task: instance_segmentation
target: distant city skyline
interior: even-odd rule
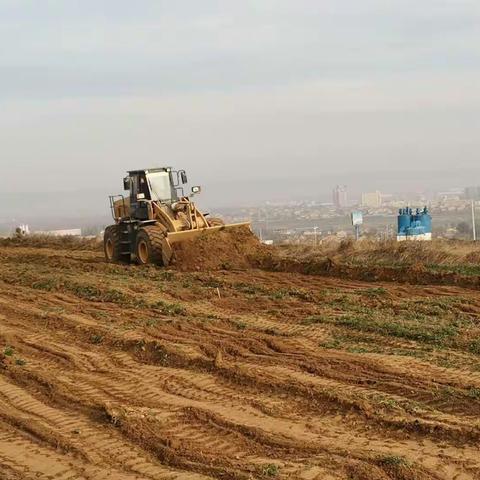
[[[97,212],[105,211],[105,195],[119,191],[122,176],[127,169],[169,165],[187,169],[191,181],[204,186],[205,195],[198,201],[212,207],[274,199],[330,197],[333,185],[346,184],[352,197],[369,190],[394,191],[462,187],[480,175],[478,156],[480,149],[480,9],[478,1],[347,0],[339,1],[288,0],[248,2],[124,0],[44,2],[0,1],[0,38],[3,46],[0,61],[0,133],[2,177],[9,179],[2,187],[4,201],[0,203],[0,218],[24,204],[43,215],[59,215],[62,210]],[[41,207],[30,201],[15,203],[16,194],[33,195]]]
[[[111,222],[111,215],[103,191],[87,190],[60,194],[52,193],[45,198],[46,194],[39,194],[32,192],[28,195],[18,193],[13,200],[8,202],[11,207],[10,215],[0,217],[0,234],[5,234],[11,232],[13,228],[23,224],[28,224],[36,230],[55,229],[85,228],[89,231]],[[236,203],[228,204],[219,204],[212,208],[205,208],[204,211],[209,211],[215,214],[221,214],[230,211],[239,211],[243,208],[249,208],[258,209],[269,205],[269,208],[294,206],[309,205],[316,208],[328,204],[342,212],[350,212],[352,208],[357,207],[371,211],[380,208],[383,213],[389,211],[394,215],[397,209],[405,206],[420,207],[435,202],[447,211],[450,209],[465,210],[469,194],[480,191],[480,187],[467,187],[459,188],[453,187],[449,189],[427,192],[381,192],[382,204],[363,202],[361,193],[348,199],[348,204],[344,207],[335,207],[332,196],[332,192],[310,196],[306,195],[293,196],[287,199],[280,199],[276,201],[271,198],[265,198],[255,202],[250,196]],[[50,206],[53,200],[63,198],[53,212]],[[0,202],[4,202],[10,195],[0,192]],[[203,208],[205,204],[201,199],[199,205]]]

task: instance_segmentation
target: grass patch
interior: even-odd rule
[[[342,343],[340,339],[336,338],[333,339],[329,341],[320,343],[319,346],[326,349],[339,349],[342,347]]]
[[[296,298],[303,301],[308,302],[314,302],[315,298],[312,293],[301,289],[289,288],[285,289],[281,289],[273,291],[270,295],[270,298],[280,300],[286,298]]]
[[[473,399],[478,400],[480,400],[480,388],[475,387],[471,387],[469,391],[468,392],[468,396]]]
[[[267,464],[262,467],[262,474],[263,476],[273,478],[278,476],[279,474],[279,470],[280,470],[278,466],[274,464]]]
[[[105,290],[92,285],[84,284],[80,284],[72,282],[65,282],[64,289],[83,299],[98,302],[106,302],[124,304],[132,303],[132,299],[121,291],[114,289],[107,289]]]
[[[103,341],[103,336],[98,334],[94,334],[90,337],[91,343],[96,344],[101,344]]]
[[[410,462],[408,462],[408,460],[401,456],[393,455],[386,455],[388,456],[383,456],[378,458],[376,462],[378,466],[387,467],[408,467],[410,466]]]
[[[386,289],[382,287],[378,287],[376,288],[368,288],[360,291],[360,294],[367,297],[373,297],[373,298],[386,295],[388,293]]]
[[[33,282],[31,286],[35,289],[39,290],[48,291],[53,291],[57,289],[58,289],[58,280],[53,278],[46,278],[48,279],[43,279]]]
[[[171,271],[167,270],[162,270],[160,271],[155,271],[156,274],[159,279],[160,280],[167,281],[171,281],[175,279],[175,273]]]
[[[176,303],[170,303],[160,300],[151,305],[151,307],[160,310],[162,314],[169,315],[184,315],[187,313],[185,307],[180,304]]]
[[[468,264],[447,265],[437,264],[428,264],[426,266],[428,270],[435,272],[455,273],[460,275],[471,276],[476,276],[480,275],[480,265]]]
[[[328,323],[328,319],[326,317],[320,316],[311,316],[304,318],[300,323],[305,326],[309,326],[317,324]]]
[[[349,314],[328,317],[320,315],[316,315],[305,318],[301,323],[305,325],[320,324],[332,325],[345,328],[365,334],[373,334],[410,340],[440,348],[447,347],[467,348],[471,351],[480,354],[480,340],[477,339],[466,346],[460,335],[465,324],[462,318],[450,316],[445,319],[430,318],[426,316],[414,317],[401,317],[389,315],[379,309],[369,309],[365,313]]]
[[[266,293],[265,289],[259,286],[258,286],[251,284],[241,283],[237,283],[233,285],[233,288],[238,291],[244,293],[248,295],[253,295],[262,294]]]
[[[152,318],[145,320],[145,322],[146,326],[151,327],[155,327],[158,323],[158,319]]]
[[[381,396],[379,396],[378,401],[379,405],[384,408],[386,409],[393,410],[400,408],[400,404],[395,399]]]
[[[413,323],[400,322],[396,319],[391,319],[383,320],[372,315],[373,316],[344,316],[334,320],[335,324],[349,328],[366,332],[377,333],[383,335],[396,337],[400,338],[443,346],[450,342],[447,341],[458,335],[458,328],[454,325],[450,324],[444,325],[421,325]]]
[[[380,353],[382,349],[375,349],[370,347],[360,346],[351,346],[346,348],[346,351],[350,353],[358,354],[375,353]]]
[[[3,352],[5,356],[9,356],[9,357],[14,355],[14,348],[10,346],[6,346],[8,347],[5,347]]]
[[[468,349],[470,352],[475,354],[480,355],[480,338],[474,340],[469,344]]]
[[[223,281],[217,279],[213,277],[201,278],[196,277],[196,280],[201,282],[202,286],[215,289],[218,288],[222,288],[225,286]]]

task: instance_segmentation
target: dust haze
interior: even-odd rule
[[[204,186],[201,202],[208,208],[296,198],[326,198],[335,183],[348,183],[351,192],[377,188],[388,190],[461,187],[474,182],[479,173],[480,53],[480,5],[473,1],[341,1],[179,2],[149,1],[20,2],[8,1],[0,3],[0,137],[3,184],[0,196],[0,224],[35,216],[50,222],[60,218],[108,216],[107,194],[121,192],[121,178],[127,169],[169,165],[188,170],[190,183]]]

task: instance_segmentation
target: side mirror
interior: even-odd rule
[[[185,171],[183,169],[180,173],[180,177],[181,177],[182,184],[186,184],[188,181],[187,175]]]
[[[130,177],[128,176],[123,179],[124,190],[130,190]]]
[[[199,186],[193,186],[191,190],[192,194],[196,194],[201,192],[201,187]]]

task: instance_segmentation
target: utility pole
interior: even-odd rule
[[[476,230],[475,211],[475,201],[473,200],[471,201],[472,219],[472,225],[473,237],[473,241],[476,241]]]
[[[314,232],[314,245],[316,248],[318,244],[317,241],[317,232],[318,226],[314,226],[313,228]]]

